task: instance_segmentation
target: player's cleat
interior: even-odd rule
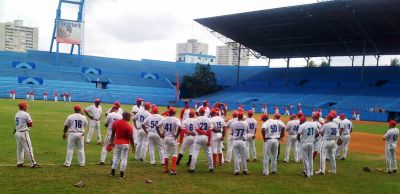
[[[112,169],[112,170],[109,176],[115,176],[115,169]]]
[[[30,167],[33,168],[40,168],[42,167],[38,164],[34,164]]]
[[[70,165],[64,164],[61,166],[68,168],[70,167]]]
[[[17,164],[17,167],[22,168],[20,167],[24,167],[24,164],[22,162],[21,164]]]
[[[155,166],[157,165],[154,163],[150,165]]]
[[[141,157],[139,160],[140,161],[144,161]]]
[[[103,162],[99,162],[98,165],[105,165],[105,163]]]
[[[248,175],[249,173],[247,171],[243,171],[244,176],[245,175]]]
[[[283,163],[288,163],[288,161],[284,160],[283,159]]]
[[[237,176],[241,173],[238,172],[235,172],[234,175]]]
[[[275,175],[277,173],[275,172],[271,172],[271,175]]]
[[[178,173],[175,171],[170,171],[170,175],[176,175]]]
[[[214,172],[214,169],[209,169],[209,172],[212,173]]]
[[[79,164],[80,167],[85,167],[85,164]]]
[[[246,162],[250,162],[249,158],[248,160],[247,158]]]
[[[393,173],[397,174],[397,169],[396,169],[392,171],[394,172]]]
[[[119,177],[117,178],[121,179],[125,178],[125,173],[121,171]]]
[[[195,170],[191,169],[190,168],[188,172],[191,173],[195,173]]]
[[[302,171],[301,176],[307,176],[305,172],[303,172]]]
[[[391,174],[393,172],[391,171],[387,171],[387,174]]]
[[[341,159],[342,161],[346,160],[346,158],[342,157]]]
[[[263,173],[263,176],[268,176],[270,174],[266,173]]]
[[[97,145],[102,145],[102,142],[97,142]]]
[[[253,159],[253,162],[257,162],[257,159]]]
[[[317,171],[316,173],[315,171],[315,174],[324,175],[326,174],[321,171]]]
[[[332,174],[336,174],[336,171],[328,170],[328,173]]]

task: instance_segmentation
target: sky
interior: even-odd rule
[[[215,55],[216,46],[224,44],[205,28],[193,20],[200,18],[281,7],[318,2],[315,0],[189,0],[147,0],[143,1],[135,0],[86,0],[85,8],[84,41],[84,55],[90,55],[140,60],[141,59],[150,59],[170,61],[175,61],[176,43],[184,42],[188,39],[195,38],[201,42],[209,44],[209,55]],[[24,25],[31,26],[39,28],[39,50],[49,50],[51,38],[58,0],[0,0],[0,22],[6,22],[18,19],[24,20]],[[73,5],[62,6],[62,19],[76,19],[78,7]],[[333,58],[333,63],[344,64],[351,62],[347,57]],[[265,60],[251,59],[250,65],[267,65]],[[293,66],[303,66],[307,63],[303,59],[292,60]],[[285,66],[285,60],[273,60],[271,66]],[[376,63],[373,57],[369,57],[366,61],[372,64]],[[63,45],[60,50],[65,52],[69,49],[68,45]],[[384,57],[381,62],[387,63],[390,58]],[[356,64],[361,63],[361,58],[356,58]],[[321,58],[312,59],[319,63]]]

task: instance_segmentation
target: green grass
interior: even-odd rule
[[[383,155],[366,155],[350,153],[347,161],[338,161],[338,173],[335,175],[315,176],[309,180],[298,175],[303,168],[301,164],[288,164],[278,163],[278,175],[265,177],[261,175],[262,165],[261,160],[249,163],[250,175],[233,176],[233,163],[217,168],[213,174],[208,173],[203,151],[201,153],[195,174],[188,174],[186,166],[178,166],[178,176],[172,176],[162,173],[163,167],[159,165],[153,167],[148,163],[133,161],[133,154],[130,154],[127,171],[127,176],[125,180],[120,180],[108,177],[110,166],[98,166],[94,164],[99,160],[101,147],[94,144],[86,147],[86,167],[76,167],[77,159],[74,153],[73,166],[67,169],[61,166],[65,160],[66,142],[62,140],[62,132],[64,119],[72,112],[72,107],[77,103],[51,102],[36,101],[30,104],[29,111],[34,121],[34,126],[30,133],[36,158],[44,167],[40,169],[16,168],[16,145],[12,130],[14,126],[14,115],[17,110],[16,105],[18,101],[6,100],[0,100],[0,122],[1,126],[0,135],[0,148],[2,155],[0,159],[0,190],[4,193],[149,193],[319,193],[323,192],[330,193],[398,193],[400,186],[400,175],[388,175],[377,171],[369,173],[362,171],[362,167],[367,166],[373,169],[378,168],[385,169],[385,163]],[[380,130],[384,130],[385,125],[382,129],[376,126],[358,125],[355,130],[381,134]],[[77,188],[72,185],[80,180],[85,180],[86,186],[82,188]],[[260,160],[262,155],[262,142],[257,142],[258,154]],[[143,178],[149,178],[153,180],[153,184],[145,184]],[[107,110],[111,105],[102,104],[103,109]],[[131,106],[122,106],[126,110],[130,110]],[[111,160],[111,154],[108,154],[107,162]],[[315,165],[316,170],[319,166],[319,160]],[[83,106],[90,105],[87,103],[79,103]]]

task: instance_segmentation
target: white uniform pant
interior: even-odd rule
[[[321,150],[320,165],[322,174],[323,173],[325,173],[326,165],[326,159],[329,159],[330,161],[331,167],[331,171],[334,173],[336,173],[336,166],[335,153],[337,145],[335,140],[324,140],[322,141]]]
[[[56,95],[54,98],[55,103],[56,102],[58,101],[58,97]]]
[[[313,175],[313,142],[303,142],[301,143],[302,151],[302,158],[305,172],[308,177],[314,176]]]
[[[177,157],[177,152],[178,148],[177,143],[175,137],[174,137],[169,136],[164,138],[164,143],[165,153],[164,158],[175,157]]]
[[[71,97],[68,97],[68,101],[71,102]]]
[[[15,99],[16,97],[16,95],[14,93],[12,96],[12,99]]]
[[[257,159],[256,152],[256,142],[254,138],[253,139],[254,135],[255,134],[248,134],[247,138],[246,149],[246,159],[250,159],[250,155],[254,158],[252,159]]]
[[[89,120],[89,127],[88,136],[87,134],[86,142],[91,142],[91,140],[94,130],[96,130],[97,138],[97,143],[101,142],[101,138],[100,125],[100,121],[93,120]]]
[[[149,150],[150,162],[151,164],[155,164],[155,147],[159,148],[158,149],[160,159],[160,163],[163,164],[164,162],[164,146],[162,142],[162,140],[158,134],[159,133],[155,133],[151,132],[148,135],[148,142]]]
[[[192,157],[192,160],[190,165],[190,169],[193,170],[195,169],[196,164],[199,153],[201,147],[203,147],[204,151],[208,161],[209,169],[213,169],[212,151],[210,146],[207,146],[208,141],[208,137],[205,135],[199,135],[195,137],[194,150]]]
[[[385,149],[386,151],[386,158],[387,170],[388,172],[393,170],[397,170],[397,166],[396,153],[397,144],[390,143],[386,143]]]
[[[212,136],[212,146],[213,154],[215,154],[222,153],[222,149],[221,142],[222,134],[220,133],[213,133]]]
[[[342,150],[343,150],[343,154],[342,157],[345,158],[346,158],[348,150],[349,143],[350,139],[350,134],[346,134],[348,135],[342,135],[341,140],[342,140],[342,144],[338,146],[337,150],[336,151],[336,156],[338,157],[341,151]]]
[[[235,154],[234,159],[234,171],[235,173],[240,172],[240,162],[242,165],[243,171],[247,171],[247,165],[246,156],[247,158],[246,149],[246,141],[240,140],[234,140],[233,146],[233,150]]]
[[[45,94],[44,99],[46,102],[48,99],[48,98]]]
[[[293,151],[294,161],[297,162],[299,161],[299,143],[297,139],[297,135],[289,135],[287,141],[285,153],[285,161],[289,162],[290,155],[290,151],[293,146]]]
[[[16,140],[17,144],[17,164],[23,164],[24,162],[24,152],[30,160],[33,166],[36,162],[34,158],[33,150],[29,134],[28,130],[24,132],[16,132],[15,135]]]
[[[111,145],[111,138],[112,132],[111,130],[107,130],[107,133],[105,137],[102,149],[101,154],[100,162],[105,162],[105,161],[107,154],[107,148],[110,143]]]
[[[276,172],[277,170],[277,158],[279,142],[278,139],[267,139],[264,143],[264,151],[263,170],[263,174],[268,175],[269,173],[269,161],[271,158],[271,172]]]
[[[143,159],[143,161],[146,157],[147,145],[147,138],[148,140],[147,133],[142,129],[140,129],[136,132],[138,132],[137,139],[137,144],[135,152],[135,159]]]
[[[30,101],[34,101],[34,95],[31,95],[30,100]]]
[[[184,154],[187,150],[188,148],[189,150],[189,155],[193,155],[194,149],[194,141],[195,137],[190,135],[188,135],[184,137],[181,148],[180,149],[179,154],[185,155]]]
[[[313,148],[314,150],[315,151],[319,153],[321,152],[321,141],[322,141],[320,137],[315,139]]]
[[[71,165],[71,163],[73,156],[73,151],[76,146],[78,159],[80,165],[83,166],[85,165],[85,161],[84,144],[84,133],[76,133],[70,132],[68,135],[67,151],[66,158],[64,165],[69,166]]]
[[[233,138],[230,134],[227,139],[227,146],[226,161],[229,162],[230,162],[232,157],[233,149]]]
[[[117,144],[114,149],[113,158],[112,169],[117,169],[119,163],[121,160],[120,170],[121,172],[125,172],[127,164],[127,160],[129,151],[129,144]]]

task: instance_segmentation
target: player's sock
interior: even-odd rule
[[[176,167],[177,157],[172,157],[172,171],[175,172],[176,171]]]
[[[192,155],[189,155],[189,159],[187,163],[187,167],[188,166],[191,164],[192,159]]]
[[[125,175],[123,171],[121,171],[120,174],[119,178],[120,177],[125,177]]]
[[[183,154],[179,154],[178,157],[176,164],[179,165],[180,165],[180,162],[183,157]]]
[[[214,154],[212,155],[213,161],[214,166],[216,166],[216,160],[217,154]]]
[[[164,160],[165,172],[168,173],[169,172],[168,163],[168,158],[164,158]]]
[[[111,176],[115,176],[115,169],[112,169],[110,175]]]
[[[180,136],[179,143],[182,144],[184,137],[184,132],[182,131],[180,131]]]
[[[219,165],[222,165],[222,153],[218,153],[219,163]]]

